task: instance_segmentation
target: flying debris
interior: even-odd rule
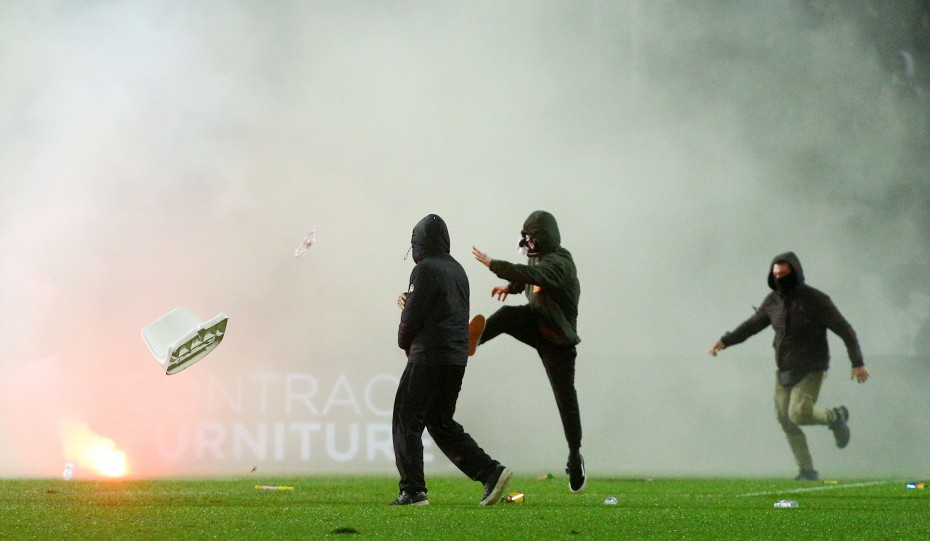
[[[298,246],[294,251],[295,257],[300,258],[304,253],[308,251],[311,246],[315,243],[316,239],[317,230],[313,229],[310,233],[307,234]]]
[[[216,348],[225,336],[228,317],[222,313],[205,322],[189,311],[183,308],[177,308],[142,329],[142,337],[156,359],[166,370],[167,376],[181,371],[196,363]]]

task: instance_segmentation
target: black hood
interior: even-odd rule
[[[414,261],[418,263],[425,257],[450,253],[450,239],[448,229],[442,218],[434,214],[429,214],[418,222],[413,229],[411,241],[412,251]]]
[[[803,284],[805,280],[802,266],[798,257],[794,252],[789,251],[778,255],[773,258],[768,270],[768,276],[767,280],[769,287],[773,290],[783,290],[790,289]],[[792,269],[792,273],[784,277],[780,280],[776,280],[772,271],[772,267],[777,263],[783,262],[789,264]]]
[[[523,225],[522,236],[529,236],[536,241],[535,250],[530,251],[528,255],[538,255],[554,252],[560,245],[561,240],[557,223],[555,217],[547,211],[537,210],[530,214]]]

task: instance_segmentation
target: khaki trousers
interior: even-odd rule
[[[816,405],[822,383],[826,376],[826,371],[816,371],[808,374],[792,388],[784,388],[779,382],[776,373],[774,398],[776,418],[784,431],[798,467],[805,470],[813,469],[813,463],[805,436],[800,426],[805,425],[828,425],[833,423],[835,419],[835,414],[832,409],[820,407]]]

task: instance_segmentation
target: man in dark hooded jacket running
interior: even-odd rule
[[[775,332],[774,345],[777,367],[775,391],[776,416],[785,433],[800,471],[795,480],[817,480],[819,476],[814,467],[805,436],[799,425],[826,425],[832,430],[838,448],[844,448],[849,442],[848,409],[844,406],[827,409],[816,405],[822,382],[829,367],[829,352],[826,331],[831,330],[844,341],[852,367],[852,378],[863,384],[869,377],[855,332],[827,295],[805,283],[804,272],[798,257],[792,252],[786,252],[773,258],[768,277],[768,285],[772,289],[754,315],[712,345],[709,353],[715,357],[720,350],[740,343],[771,325]]]
[[[468,477],[485,485],[480,505],[491,505],[498,502],[513,472],[487,455],[453,418],[467,363],[468,344],[469,282],[463,268],[450,254],[450,239],[446,223],[438,216],[430,213],[414,227],[411,240],[415,267],[411,273],[407,292],[400,296],[398,303],[402,310],[398,332],[398,346],[406,352],[408,361],[399,383],[394,405],[392,428],[396,465],[400,475],[399,495],[391,505],[428,505],[424,472],[422,434],[425,427],[441,451]]]
[[[572,492],[581,492],[587,484],[583,458],[580,452],[582,432],[576,389],[574,385],[576,346],[581,340],[576,332],[580,286],[576,268],[570,252],[561,246],[560,233],[554,216],[546,211],[535,211],[527,218],[521,231],[520,250],[528,256],[528,265],[517,264],[491,258],[476,248],[472,249],[474,257],[500,278],[508,280],[508,285],[493,288],[492,295],[502,301],[510,294],[525,293],[530,303],[520,306],[503,306],[486,320],[481,314],[474,317],[469,327],[469,355],[474,354],[475,348],[501,334],[507,334],[536,349],[545,369],[556,400],[569,450],[569,455],[566,470],[569,476],[569,487]]]

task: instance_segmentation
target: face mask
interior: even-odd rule
[[[531,252],[536,252],[536,240],[528,235],[523,235],[518,244],[518,248],[517,252],[521,255],[526,255]]]

